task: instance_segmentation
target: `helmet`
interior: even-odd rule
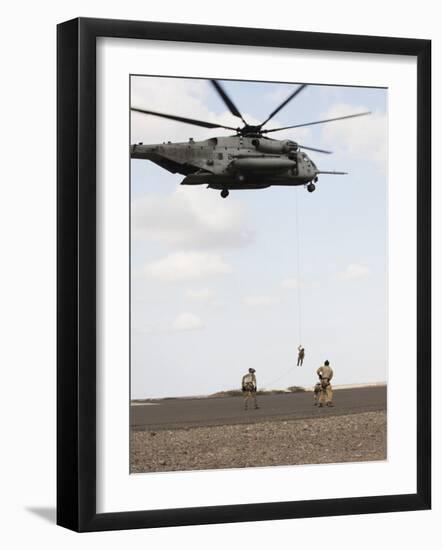
[[[327,360],[325,360],[324,364],[325,366],[329,366],[329,361]]]
[[[248,369],[249,373],[255,373],[255,369],[251,368]]]

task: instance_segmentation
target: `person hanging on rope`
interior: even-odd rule
[[[333,377],[333,369],[329,366],[329,362],[330,361],[326,360],[323,366],[321,366],[316,370],[320,380],[321,388],[318,401],[319,407],[323,407],[324,403],[328,406],[334,406],[332,402],[333,392],[332,387],[330,382]]]
[[[298,349],[298,355],[297,366],[302,366],[303,364],[305,354],[305,350],[303,346],[301,345],[299,345],[297,349]]]
[[[247,373],[242,378],[242,391],[244,395],[244,407],[246,411],[248,408],[248,402],[250,398],[253,398],[254,404],[254,408],[259,409],[256,396],[257,388],[257,383],[255,373],[255,369],[249,368]]]

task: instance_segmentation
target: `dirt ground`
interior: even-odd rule
[[[386,440],[387,432],[385,411],[380,411],[312,419],[281,421],[268,421],[245,425],[230,425],[156,431],[133,431],[131,437],[131,473],[148,472],[265,466],[331,463],[382,460],[386,460]]]

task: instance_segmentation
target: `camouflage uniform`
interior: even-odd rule
[[[258,410],[257,397],[256,399],[257,383],[253,368],[252,370],[251,368],[247,374],[243,376],[242,381],[242,389],[244,396],[244,407],[246,411],[248,408],[248,402],[251,397],[254,402],[254,408]],[[254,372],[249,372],[251,370]]]
[[[333,396],[333,391],[330,382],[333,377],[333,370],[328,365],[324,365],[317,369],[317,373],[321,381],[321,389],[318,400],[319,406],[323,406],[324,403],[329,406],[333,406],[332,400]]]
[[[302,346],[298,346],[298,357],[297,366],[302,366],[305,354],[305,350]]]

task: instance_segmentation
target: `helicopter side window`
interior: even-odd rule
[[[218,153],[218,158],[219,160],[223,160],[223,153]]]

